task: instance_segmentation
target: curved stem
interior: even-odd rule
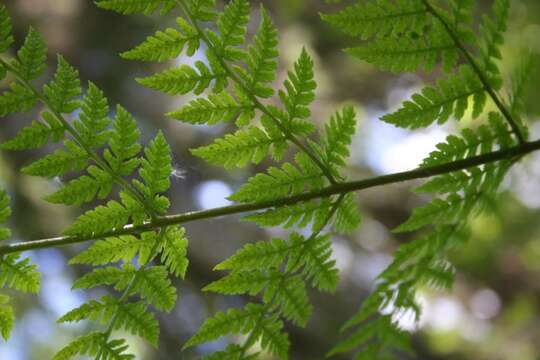
[[[320,198],[368,189],[374,187],[440,175],[462,170],[477,166],[518,157],[540,150],[540,139],[532,142],[528,142],[512,147],[448,163],[380,176],[361,180],[346,182],[329,186],[317,191],[308,192],[297,195],[260,202],[235,205],[200,211],[189,212],[161,217],[137,226],[129,225],[121,229],[102,234],[97,234],[89,237],[67,236],[12,244],[0,246],[0,255],[72,244],[129,234],[134,234],[159,228],[165,226],[181,224],[194,221],[214,218],[241,213],[291,205]]]
[[[422,0],[428,12],[432,14],[442,25],[457,47],[462,53],[465,59],[470,65],[478,77],[484,88],[506,120],[507,121],[521,144],[525,143],[525,139],[518,124],[512,116],[510,112],[499,97],[493,87],[489,83],[489,81],[480,67],[471,54],[450,26],[431,4],[430,4],[428,0]]]

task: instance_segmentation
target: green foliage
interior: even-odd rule
[[[0,288],[5,286],[23,292],[36,293],[39,291],[40,283],[40,275],[37,271],[37,266],[30,264],[30,260],[27,258],[20,260],[20,254],[11,254],[0,258]]]
[[[132,264],[126,264],[119,268],[110,266],[104,268],[96,269],[77,280],[72,287],[75,289],[87,289],[103,285],[112,285],[116,290],[120,291],[128,289],[127,295],[138,294],[149,303],[154,305],[159,310],[171,311],[175,304],[177,298],[176,291],[167,277],[168,273],[165,267],[161,266],[156,266],[148,268],[142,268],[138,271]],[[133,283],[130,282],[135,279]]]
[[[51,106],[51,110],[61,113],[71,113],[80,107],[79,101],[75,99],[81,95],[81,87],[78,73],[60,54],[58,57],[58,67],[53,80],[44,86],[43,91],[44,95],[47,99]]]
[[[8,218],[9,218],[11,214],[11,210],[9,206],[10,200],[5,190],[0,189],[0,225],[6,222]],[[7,227],[0,226],[0,241],[8,239],[11,235],[10,231]]]
[[[172,95],[195,94],[185,106],[167,115],[190,124],[214,124],[234,121],[239,129],[191,152],[205,161],[228,168],[260,165],[268,155],[277,164],[247,180],[229,199],[251,205],[231,207],[261,209],[243,218],[263,226],[307,228],[305,236],[293,230],[287,238],[248,244],[214,268],[227,274],[203,288],[219,294],[257,297],[244,308],[215,313],[183,347],[189,348],[230,335],[244,335],[243,344],[232,344],[205,359],[254,359],[264,355],[250,351],[257,343],[261,351],[285,360],[290,346],[283,320],[305,327],[313,311],[308,296],[309,286],[323,292],[335,292],[340,279],[332,253],[332,240],[325,227],[344,234],[354,231],[361,221],[357,198],[344,185],[347,162],[356,129],[356,111],[349,105],[334,114],[320,132],[310,118],[316,89],[313,60],[304,47],[274,100],[274,84],[278,70],[278,34],[269,14],[262,6],[255,36],[246,38],[252,8],[248,0],[231,0],[218,12],[214,0],[97,0],[97,6],[124,14],[166,12],[177,6],[182,14],[175,27],[159,31],[122,55],[125,59],[160,62],[204,51],[205,59],[171,68],[137,80],[142,85]],[[8,150],[40,149],[51,141],[64,144],[21,170],[26,174],[45,177],[70,176],[70,180],[44,199],[55,204],[80,205],[98,200],[98,205],[79,216],[64,232],[77,240],[90,238],[97,241],[71,259],[71,264],[99,266],[76,281],[73,289],[89,289],[107,284],[120,293],[118,297],[106,296],[88,302],[64,315],[59,322],[95,321],[106,329],[80,337],[60,351],[53,359],[70,359],[80,355],[103,359],[131,359],[125,340],[111,340],[111,331],[124,330],[157,345],[160,328],[150,307],[170,312],[176,304],[177,292],[170,278],[185,278],[188,266],[186,230],[174,224],[174,217],[164,217],[170,206],[167,194],[170,184],[172,152],[161,130],[143,149],[136,120],[120,105],[111,120],[108,99],[92,82],[83,94],[77,70],[59,55],[56,74],[39,90],[32,82],[44,73],[47,51],[40,35],[32,28],[14,59],[0,61],[0,78],[14,74],[0,98],[0,116],[30,110],[39,100],[47,110],[1,147]],[[533,65],[528,59],[516,72],[507,107],[497,94],[503,83],[497,66],[508,14],[509,0],[494,0],[492,16],[484,16],[478,35],[473,27],[473,0],[367,0],[322,17],[330,24],[365,42],[350,48],[347,52],[384,70],[396,72],[443,69],[446,77],[416,93],[395,112],[381,119],[402,128],[414,129],[465,117],[470,107],[471,117],[488,121],[449,137],[420,165],[427,168],[518,146],[516,127],[525,135],[523,98]],[[434,195],[434,199],[416,210],[395,232],[423,231],[421,236],[399,248],[391,265],[380,275],[375,290],[342,329],[351,334],[328,353],[334,355],[361,349],[356,359],[390,359],[394,350],[410,352],[409,335],[399,328],[397,317],[410,311],[418,318],[421,309],[414,296],[419,288],[450,289],[456,272],[446,255],[467,240],[467,220],[487,207],[514,160],[509,158],[435,176],[415,191]],[[27,292],[38,292],[39,274],[29,260],[12,253],[0,257],[0,286]],[[0,336],[7,338],[15,322],[8,297],[0,295]],[[5,52],[13,42],[9,17],[4,6],[0,5],[0,52]],[[0,192],[0,224],[10,215],[6,192]],[[498,111],[484,112],[489,95]],[[0,241],[10,236],[8,230],[0,227]]]
[[[87,335],[81,336],[64,348],[53,357],[53,360],[69,360],[77,357],[77,355],[84,355],[94,357],[101,360],[131,360],[135,358],[134,355],[124,354],[128,347],[124,339],[108,341],[106,334],[99,332],[94,332]]]
[[[140,336],[156,346],[159,334],[159,325],[152,313],[147,311],[145,302],[123,303],[118,300],[109,296],[104,296],[99,301],[93,300],[77,308],[72,310],[60,318],[57,322],[78,322],[84,320],[88,320],[97,321],[105,325],[109,323],[113,316],[117,317],[114,328],[114,330],[124,329],[133,334]]]
[[[96,5],[104,9],[112,10],[120,13],[125,14],[142,13],[148,16],[159,8],[162,7],[161,13],[164,14],[171,10],[175,5],[175,1],[171,0],[96,0]]]
[[[46,62],[47,49],[40,34],[32,28],[30,28],[24,43],[17,53],[17,60],[13,60],[13,66],[21,77],[27,80],[32,80],[38,77],[42,74],[46,67],[45,60]]]
[[[464,116],[469,104],[469,99],[472,98],[473,102],[472,118],[477,118],[482,114],[486,101],[486,95],[482,84],[472,69],[468,66],[462,66],[458,74],[450,76],[446,79],[439,80],[436,87],[426,87],[419,93],[412,95],[412,101],[406,101],[400,109],[391,114],[384,115],[381,120],[400,127],[412,129],[428,126],[436,121],[440,124],[445,123],[452,115],[458,120]]]
[[[157,31],[154,36],[149,36],[145,41],[133,49],[120,54],[124,59],[146,61],[164,61],[176,58],[180,55],[187,45],[186,54],[192,56],[200,46],[199,42],[200,38],[196,30],[182,18],[177,18],[176,21],[179,29],[168,28],[163,31]]]
[[[15,322],[15,318],[13,308],[9,304],[10,298],[4,295],[0,295],[0,335],[3,339],[7,341],[13,328]]]
[[[258,174],[241,187],[237,192],[229,197],[231,200],[241,202],[248,202],[270,200],[298,194],[308,190],[314,190],[321,189],[324,185],[324,180],[323,175],[318,167],[303,153],[299,153],[295,158],[296,166],[290,163],[286,163],[280,168],[274,167],[268,168],[268,174]]]
[[[288,337],[282,333],[283,323],[276,316],[266,315],[264,306],[253,304],[249,304],[243,309],[231,309],[225,313],[219,312],[205,322],[197,334],[190,339],[183,347],[186,348],[217,339],[230,333],[237,334],[246,334],[255,331],[252,336],[252,341],[255,342],[259,341],[263,350],[267,350],[283,359],[287,359],[287,353],[289,345]]]

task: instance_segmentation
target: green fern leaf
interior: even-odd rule
[[[161,243],[161,261],[167,268],[170,273],[180,278],[184,279],[188,266],[189,262],[187,258],[187,251],[188,241],[185,236],[185,229],[177,226],[166,227]]]
[[[172,172],[172,167],[171,162],[172,160],[170,148],[161,130],[154,139],[149,144],[144,150],[145,158],[141,160],[141,168],[139,172],[141,177],[144,181],[144,187],[141,187],[149,198],[153,198],[157,194],[166,192],[170,186],[170,180],[169,178]]]
[[[428,126],[436,121],[440,124],[445,123],[452,115],[458,120],[463,117],[467,108],[469,98],[473,96],[473,110],[472,115],[474,119],[482,113],[486,100],[486,96],[483,85],[469,66],[462,66],[458,75],[452,75],[444,80],[440,80],[435,88],[431,87],[424,88],[421,93],[418,93],[412,96],[412,101],[406,101],[401,109],[394,113],[383,116],[381,120],[395,125],[399,127],[413,129]]]
[[[217,15],[215,8],[215,0],[187,0],[186,5],[189,10],[189,13],[192,14],[193,18],[202,21],[211,21],[215,19]]]
[[[271,152],[275,160],[280,160],[288,146],[286,137],[278,130],[273,127],[273,123],[266,117],[262,117],[263,129],[256,127],[251,127],[240,130],[233,134],[227,134],[224,138],[216,140],[213,144],[195,149],[191,150],[193,154],[214,165],[220,165],[228,169],[235,167],[243,167],[249,163],[258,164]]]
[[[51,81],[43,87],[43,92],[53,110],[59,113],[71,113],[80,107],[80,103],[75,99],[81,95],[81,86],[78,71],[71,66],[60,54],[58,57],[58,65],[57,70],[52,81]]]
[[[149,37],[142,43],[133,49],[120,54],[124,59],[146,61],[154,61],[161,62],[176,58],[181,54],[187,44],[187,55],[192,57],[200,45],[200,38],[198,32],[181,17],[176,20],[179,30],[172,28],[168,28],[163,31],[156,32],[155,35]]]
[[[23,168],[21,171],[26,174],[34,176],[48,177],[51,178],[57,176],[63,175],[71,171],[81,171],[87,166],[88,160],[88,156],[85,150],[80,147],[70,140],[66,140],[65,145],[66,149],[60,149],[51,154],[44,157]]]
[[[40,148],[47,144],[53,132],[53,130],[48,126],[40,122],[34,120],[30,125],[21,129],[15,137],[1,144],[0,143],[0,148],[7,150],[23,150]]]
[[[421,1],[411,0],[400,0],[396,1],[388,0],[372,0],[360,3],[349,6],[339,12],[329,15],[325,14],[321,17],[330,24],[338,28],[349,35],[356,36],[366,39],[373,37],[378,37],[382,38],[391,35],[399,35],[406,31],[422,33],[424,28],[432,23],[431,18],[426,8]]]
[[[35,79],[41,75],[46,67],[46,63],[47,49],[41,35],[31,27],[29,28],[28,34],[22,47],[17,53],[18,61],[13,60],[14,67],[20,76],[24,79],[28,81]]]
[[[219,15],[217,22],[217,26],[220,36],[218,36],[211,32],[208,34],[211,38],[218,54],[226,59],[233,60],[238,60],[243,56],[243,52],[235,47],[245,43],[245,36],[249,19],[250,5],[248,0],[233,0],[225,6],[224,12]]]
[[[4,295],[0,295],[0,335],[4,340],[8,340],[12,330],[15,322],[15,318],[13,308],[9,304],[10,298]]]
[[[142,302],[128,303],[124,303],[110,296],[103,296],[100,301],[93,300],[67,313],[58,320],[59,323],[70,322],[78,322],[86,319],[99,322],[106,326],[115,315],[116,318],[114,330],[124,329],[135,335],[140,336],[155,346],[157,345],[159,334],[159,325],[153,314],[147,310],[146,305]]]
[[[125,290],[135,277],[135,280],[130,288],[129,295],[138,294],[149,303],[154,305],[158,310],[171,311],[176,303],[176,289],[172,286],[170,281],[167,276],[167,271],[165,267],[161,266],[156,266],[149,268],[142,268],[138,270],[131,264],[124,264],[122,268],[110,267],[96,269],[92,272],[83,276],[74,283],[73,289],[87,289],[102,285],[113,285],[116,290],[120,291]]]
[[[212,81],[215,81],[214,91],[219,91],[218,84],[224,81],[225,76],[225,72],[215,72],[201,61],[195,61],[195,68],[185,65],[175,68],[169,69],[157,74],[144,78],[138,78],[137,80],[141,85],[172,95],[185,94],[192,91],[196,94],[200,94],[209,87]]]
[[[356,197],[354,193],[347,193],[338,207],[335,215],[334,224],[334,228],[336,232],[341,233],[347,234],[352,232],[358,228],[361,222],[360,211]]]
[[[150,15],[155,11],[161,6],[163,6],[162,13],[166,13],[175,6],[175,2],[171,0],[96,0],[96,5],[101,8],[114,11],[125,15],[137,13],[142,13],[146,15]]]
[[[19,261],[20,255],[18,254],[11,254],[0,258],[0,288],[5,286],[23,292],[32,293],[36,293],[39,291],[40,283],[40,274],[36,271],[37,267],[36,265],[31,265],[28,258]]]
[[[109,108],[107,100],[104,96],[102,91],[90,81],[88,88],[88,90],[82,102],[80,115],[78,120],[74,122],[74,127],[78,132],[84,144],[92,148],[98,148],[104,145],[109,137],[110,133],[106,130],[110,124],[111,120],[108,116]]]
[[[89,175],[84,175],[76,179],[72,180],[55,192],[45,197],[46,201],[57,204],[74,205],[80,205],[84,203],[92,201],[96,196],[100,199],[104,199],[111,193],[114,180],[112,176],[107,172],[93,165],[88,168]]]
[[[11,213],[11,209],[9,205],[10,199],[5,190],[0,189],[0,225],[6,222],[9,217],[10,217]],[[0,241],[8,239],[11,235],[10,231],[7,227],[0,226]]]
[[[118,237],[112,237],[102,240],[97,241],[84,251],[80,253],[70,260],[70,264],[80,264],[103,265],[123,260],[125,263],[129,263],[134,258],[141,247],[141,240],[131,235],[125,235]]]
[[[303,153],[298,153],[295,158],[297,166],[286,162],[281,168],[273,167],[269,168],[268,174],[258,174],[250,179],[234,194],[229,197],[233,201],[243,202],[262,201],[275,199],[299,194],[307,190],[314,190],[321,189],[324,185],[324,178],[319,168]]]
[[[139,154],[141,147],[138,141],[140,137],[140,133],[135,120],[122,106],[117,106],[116,115],[113,125],[112,133],[109,139],[109,149],[105,149],[104,156],[111,168],[115,173],[121,176],[130,176],[139,164],[139,159],[135,157]]]
[[[207,124],[212,125],[221,122],[230,122],[238,117],[238,122],[247,123],[255,116],[254,105],[245,97],[238,100],[234,98],[226,92],[220,92],[222,93],[209,95],[208,99],[203,98],[195,99],[179,110],[167,114],[169,117],[189,123],[194,124]]]
[[[328,236],[317,236],[313,238],[306,239],[298,233],[292,233],[290,239],[292,250],[289,256],[287,267],[287,272],[294,272],[303,267],[302,272],[306,279],[311,279],[313,286],[323,291],[332,292],[336,290],[339,280],[339,276],[338,271],[335,266],[335,260],[331,259],[332,253],[332,245]]]
[[[266,315],[264,306],[253,304],[247,304],[244,309],[233,309],[226,312],[227,313],[220,312],[216,314],[211,318],[205,321],[198,333],[194,336],[184,345],[184,349],[220,338],[229,334],[246,334],[251,331],[255,332],[253,338],[255,342],[260,339],[262,349],[269,351],[282,359],[288,359],[287,353],[289,346],[289,341],[286,335],[282,333],[283,323],[275,316],[270,316]]]
[[[35,93],[31,90],[18,82],[14,82],[10,84],[9,89],[3,92],[0,96],[0,117],[4,117],[10,114],[20,112],[26,112],[33,108],[37,101],[37,97]]]
[[[334,169],[335,171],[339,168],[347,165],[346,160],[350,156],[349,148],[356,130],[356,114],[354,108],[350,106],[346,106],[342,111],[335,114],[325,126],[325,133],[321,142],[324,155],[324,159],[327,165]]]
[[[294,71],[289,71],[288,78],[284,83],[285,91],[279,90],[279,96],[286,109],[288,116],[288,123],[292,123],[296,119],[305,119],[309,117],[311,113],[309,107],[315,98],[316,83],[314,79],[313,69],[314,65],[312,60],[305,49],[303,48],[299,58],[294,65]]]
[[[104,206],[99,206],[94,209],[87,212],[79,217],[65,232],[68,235],[77,235],[86,236],[98,234],[104,234],[115,229],[121,229],[128,223],[131,212],[119,203],[111,200]]]
[[[12,28],[11,19],[7,9],[4,4],[0,4],[0,53],[4,52],[13,44],[14,40],[12,34]]]
[[[347,53],[353,56],[376,66],[382,70],[389,71],[396,73],[403,72],[412,72],[417,70],[422,67],[426,71],[432,71],[434,67],[438,62],[440,58],[444,64],[443,68],[445,72],[451,72],[455,64],[459,57],[459,51],[456,47],[454,42],[448,35],[446,31],[439,26],[430,29],[429,33],[419,39],[415,36],[411,35],[408,37],[389,37],[375,41],[363,46],[347,49]]]
[[[70,360],[76,358],[78,354],[93,357],[101,356],[98,358],[105,360],[133,360],[135,356],[123,353],[128,349],[124,339],[118,340],[107,341],[105,333],[94,332],[87,335],[82,336],[76,339],[64,348],[53,357],[53,360]]]
[[[242,270],[246,271],[260,269],[278,269],[287,257],[290,246],[283,240],[275,238],[269,241],[263,241],[252,244],[247,244],[234,255],[216,266],[213,270]]]
[[[243,217],[243,220],[254,222],[260,226],[265,227],[270,227],[282,225],[286,229],[290,228],[294,226],[301,228],[305,228],[308,224],[313,223],[313,229],[320,229],[324,224],[330,212],[331,204],[328,199],[324,199],[318,203],[317,201],[305,202],[293,205],[279,207],[270,209]]]
[[[272,88],[265,85],[274,80],[277,70],[277,63],[276,59],[279,54],[277,48],[278,41],[277,38],[277,31],[266,10],[261,5],[261,23],[259,29],[254,38],[254,44],[248,48],[247,57],[247,63],[248,67],[247,74],[244,76],[247,83],[248,92],[263,98],[268,98],[273,96],[274,92]]]

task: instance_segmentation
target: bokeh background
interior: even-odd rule
[[[469,242],[451,256],[459,268],[455,286],[451,293],[420,292],[419,296],[425,311],[418,324],[406,316],[401,319],[402,326],[413,331],[417,359],[540,360],[540,158],[539,154],[530,156],[513,170],[505,182],[501,196],[494,204],[494,213],[472,220],[472,236]],[[174,24],[174,14],[166,17],[121,16],[96,8],[90,0],[4,0],[14,19],[15,33],[19,45],[30,25],[43,33],[50,50],[50,76],[56,53],[61,53],[79,69],[83,80],[91,80],[104,89],[113,104],[120,103],[136,116],[146,141],[162,128],[173,149],[175,168],[170,196],[174,213],[229,204],[225,198],[255,172],[263,170],[272,163],[230,172],[206,164],[191,156],[188,149],[208,143],[221,134],[233,130],[232,126],[189,126],[167,119],[162,115],[190,99],[166,97],[137,85],[134,78],[158,70],[160,65],[123,61],[117,54],[137,44],[153,31]],[[360,114],[358,132],[353,144],[349,176],[356,179],[414,168],[446,136],[464,126],[481,124],[467,119],[414,132],[397,129],[378,120],[379,116],[395,108],[412,93],[439,74],[413,74],[391,75],[348,57],[339,49],[356,42],[328,28],[319,18],[319,12],[334,8],[320,0],[268,0],[263,2],[269,9],[280,31],[280,84],[302,47],[306,46],[315,59],[319,95],[313,107],[313,121],[322,124],[344,101],[356,104]],[[306,329],[289,327],[292,343],[291,359],[320,359],[337,339],[339,326],[357,310],[361,302],[373,287],[374,279],[392,259],[392,253],[400,243],[410,240],[410,236],[395,236],[389,231],[406,218],[412,209],[428,200],[409,191],[417,183],[410,182],[362,192],[358,197],[363,215],[363,226],[349,237],[334,236],[334,253],[343,279],[336,295],[311,294],[316,312]],[[241,221],[240,215],[188,224],[191,264],[186,281],[177,283],[181,297],[172,315],[159,315],[162,329],[159,351],[134,338],[128,338],[139,359],[193,359],[224,346],[223,340],[181,353],[181,344],[195,332],[204,319],[218,310],[241,305],[246,299],[205,294],[199,289],[220,275],[211,271],[212,267],[246,243],[286,234],[280,229],[263,230]],[[92,324],[59,325],[54,322],[62,314],[85,301],[87,293],[69,290],[73,280],[88,268],[66,266],[67,259],[86,245],[27,252],[43,274],[42,292],[37,296],[18,296],[15,302],[18,320],[12,339],[0,344],[0,360],[48,359],[74,336],[88,331]],[[12,153],[0,152],[0,185],[7,188],[13,199],[14,242],[56,236],[82,210],[46,204],[40,197],[56,188],[62,179],[46,180],[21,175],[17,170],[41,154],[37,152]],[[540,53],[540,2],[536,0],[512,0],[509,29],[503,51],[505,60],[502,66],[504,73],[511,73],[526,48],[538,57]],[[540,138],[539,103],[540,78],[537,74],[531,81],[530,97],[527,102],[532,138]],[[0,120],[0,141],[8,139],[38,112]],[[477,0],[483,12],[490,6],[490,1]],[[179,58],[178,63],[194,60]]]

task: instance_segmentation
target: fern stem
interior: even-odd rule
[[[193,17],[189,10],[182,0],[176,0],[182,11],[188,19],[206,45],[216,56],[216,58],[229,77],[237,84],[241,87],[244,92],[248,95],[254,106],[271,119],[288,140],[298,147],[302,151],[318,166],[331,184],[337,184],[337,181],[330,170],[318,157],[313,151],[305,145],[293,134],[288,131],[278,118],[277,119],[259,99],[249,91],[248,87],[245,84],[229,66],[223,58],[218,55],[212,43],[206,34]]]
[[[262,202],[242,204],[222,207],[200,211],[195,211],[160,217],[138,226],[130,225],[123,228],[106,233],[85,237],[75,236],[66,236],[4,245],[0,245],[0,255],[24,251],[55,247],[122,235],[134,234],[159,228],[165,226],[175,225],[199,220],[210,219],[236,214],[290,205],[325,197],[363,190],[384,185],[425,178],[441,175],[499,161],[521,156],[540,150],[540,139],[532,142],[528,142],[512,147],[434,166],[417,168],[413,170],[332,185],[317,191],[308,192],[301,194]]]
[[[93,150],[86,145],[80,135],[62,115],[52,108],[48,100],[28,81],[21,76],[16,69],[6,61],[0,58],[0,64],[11,73],[13,74],[20,83],[33,93],[40,102],[47,107],[68,133],[72,136],[75,141],[99,167],[111,175],[115,182],[121,186],[131,195],[136,199],[148,210],[152,209],[142,194],[134,187],[121,177],[116,174]]]
[[[431,4],[428,0],[422,0],[428,11],[430,13],[440,22],[457,47],[462,53],[464,57],[478,77],[484,88],[506,120],[509,124],[521,144],[524,144],[526,141],[519,126],[508,109],[498,95],[494,88],[490,85],[488,80],[478,64],[454,31],[450,26]]]

